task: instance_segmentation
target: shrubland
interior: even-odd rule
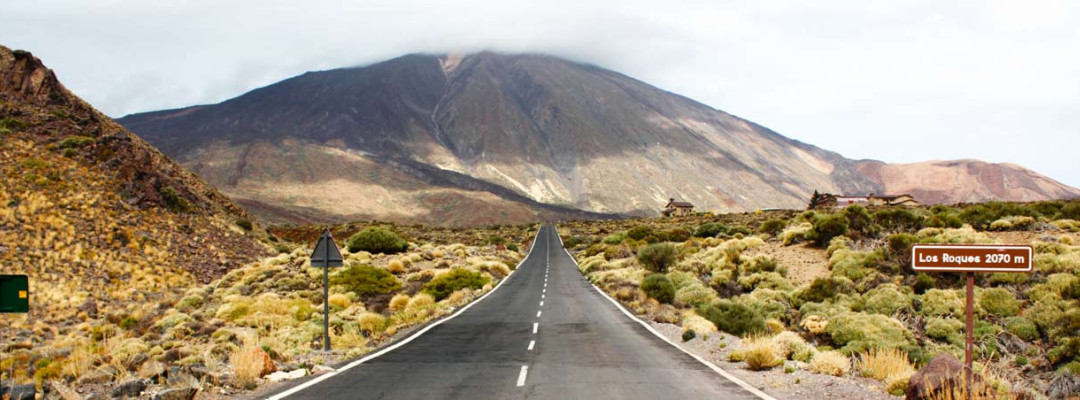
[[[977,367],[1000,393],[1050,393],[1048,388],[1067,387],[1080,381],[1080,240],[1077,216],[1080,200],[1025,203],[997,203],[905,208],[854,206],[837,210],[787,211],[650,219],[580,222],[560,225],[560,232],[588,279],[636,312],[656,321],[682,325],[684,340],[692,340],[717,330],[744,338],[742,346],[731,351],[731,358],[754,370],[783,365],[785,360],[809,371],[835,375],[857,374],[879,380],[883,391],[900,395],[913,372],[942,351],[963,358],[964,279],[958,274],[917,274],[910,270],[911,245],[922,243],[979,244],[1031,244],[1035,250],[1033,274],[979,274],[975,296],[975,354]],[[815,254],[816,259],[791,264],[792,254]],[[668,234],[675,231],[691,233],[687,236]]]

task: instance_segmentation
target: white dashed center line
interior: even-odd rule
[[[539,306],[543,307],[542,306],[544,305],[544,301],[540,301],[539,304]]]
[[[542,313],[542,311],[538,311],[537,316],[538,317],[540,317]]]
[[[524,386],[526,379],[527,376],[528,366],[522,366],[519,375],[517,382],[517,386],[519,387]]]
[[[535,334],[537,333],[538,329],[538,323],[534,323],[532,333]]]
[[[534,349],[535,344],[535,340],[531,340],[528,346],[528,350],[531,351]]]

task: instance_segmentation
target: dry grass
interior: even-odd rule
[[[683,332],[692,331],[705,339],[711,334],[718,332],[716,326],[710,321],[698,315],[692,310],[685,310],[682,314],[682,324]]]
[[[258,341],[256,337],[252,336],[246,336],[244,340],[243,346],[230,356],[230,363],[232,367],[234,375],[234,381],[238,386],[248,388],[255,385],[263,369],[264,354],[262,350],[258,345]]]
[[[862,376],[869,377],[886,382],[897,377],[909,377],[915,372],[915,368],[910,362],[906,353],[897,349],[883,350],[874,350],[860,354],[856,363],[856,368]]]
[[[810,363],[810,368],[813,372],[835,376],[842,376],[848,374],[851,368],[850,362],[848,358],[838,351],[831,350],[816,353]]]
[[[747,364],[748,369],[755,371],[767,370],[782,365],[784,360],[776,343],[770,337],[760,337],[758,338],[747,338],[743,340],[741,348],[743,359]]]
[[[335,293],[328,296],[328,301],[330,305],[342,308],[342,309],[347,308],[351,305],[351,301],[347,295],[339,293]]]
[[[406,272],[406,268],[404,262],[400,259],[393,259],[388,262],[387,266],[387,270],[393,274],[398,275],[402,274]]]
[[[389,309],[392,311],[400,311],[405,309],[408,305],[410,301],[410,295],[403,293],[399,293],[392,297],[389,303]]]

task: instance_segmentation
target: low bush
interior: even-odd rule
[[[407,241],[402,238],[388,228],[380,227],[370,227],[350,237],[346,242],[349,251],[353,253],[364,251],[371,253],[393,254],[402,252],[406,250],[408,246]]]
[[[896,285],[890,283],[881,285],[869,291],[863,296],[865,305],[863,309],[867,312],[885,315],[892,315],[901,309],[910,308],[912,302],[908,296],[902,293]]]
[[[652,272],[662,273],[667,271],[668,267],[676,260],[676,250],[673,245],[665,243],[657,243],[648,245],[639,250],[637,254],[637,259],[642,265],[646,269]]]
[[[927,291],[936,287],[937,279],[932,276],[924,273],[920,273],[915,276],[913,287],[916,294],[923,294]]]
[[[640,287],[648,296],[662,303],[669,304],[674,300],[676,292],[675,285],[666,275],[660,274],[652,274],[645,277]]]
[[[91,144],[95,142],[94,138],[82,136],[69,136],[64,139],[59,143],[57,147],[61,149],[74,149],[84,147]]]
[[[835,298],[837,294],[850,292],[854,290],[853,284],[850,280],[841,278],[819,278],[814,279],[808,288],[800,293],[798,297],[807,302],[822,302],[829,299]]]
[[[484,285],[488,283],[488,279],[480,273],[463,268],[453,268],[453,269],[433,279],[424,285],[422,291],[434,297],[435,301],[440,301],[448,296],[455,291],[466,288],[473,289],[481,289]]]
[[[388,271],[368,265],[356,265],[346,268],[337,274],[330,277],[331,284],[342,286],[347,291],[355,293],[362,298],[377,295],[395,292],[401,288],[401,283]]]
[[[758,232],[765,233],[771,235],[776,235],[782,232],[787,226],[787,222],[781,219],[771,219],[766,221],[759,227]]]
[[[711,305],[699,308],[698,313],[713,323],[718,329],[736,336],[743,336],[747,334],[753,334],[762,333],[767,330],[764,317],[755,310],[745,305],[733,302],[727,299],[723,299]]]
[[[251,221],[247,219],[243,218],[242,218],[235,220],[235,224],[239,227],[247,231],[251,231],[253,229],[253,225]]]
[[[609,245],[617,245],[623,243],[628,237],[625,232],[618,232],[620,233],[615,233],[607,236],[602,239],[602,243]]]
[[[400,293],[393,296],[389,302],[388,306],[391,311],[400,311],[405,309],[408,304],[410,300],[410,296],[404,293]]]
[[[814,222],[812,231],[809,234],[815,244],[822,247],[829,243],[834,237],[845,235],[848,231],[849,227],[847,218],[840,214],[832,214],[820,217]]]
[[[1060,211],[1060,215],[1062,219],[1080,220],[1080,202],[1073,201],[1063,206]]]
[[[1019,311],[1021,302],[1009,290],[1002,288],[989,288],[981,291],[978,298],[980,306],[989,314],[1002,317],[1016,316]]]
[[[860,312],[851,312],[835,316],[829,320],[826,331],[845,354],[854,354],[876,348],[892,348],[911,344],[913,340],[911,333],[896,319],[878,314],[868,314]]]
[[[884,229],[891,231],[916,231],[923,228],[924,218],[908,210],[899,208],[891,208],[885,210],[879,211],[873,214],[874,221]]]
[[[1006,331],[1026,341],[1033,341],[1039,337],[1039,332],[1037,326],[1031,321],[1026,318],[1019,316],[1015,316],[1004,319],[1004,324]]]
[[[174,212],[185,213],[191,211],[193,207],[192,206],[188,199],[179,194],[173,187],[164,187],[159,190],[159,192],[166,207],[167,207]]]
[[[930,289],[920,298],[921,302],[921,314],[930,316],[953,315],[963,315],[965,311],[965,300],[954,290]]]
[[[698,226],[694,231],[693,235],[694,237],[703,238],[717,237],[719,235],[727,232],[727,228],[723,225],[716,223],[709,222]]]
[[[654,231],[650,226],[644,225],[640,225],[632,228],[626,232],[626,236],[634,240],[644,240],[654,235]]]
[[[843,376],[850,372],[851,367],[849,358],[843,354],[834,350],[830,350],[817,353],[813,357],[810,363],[810,370],[816,373],[837,376]]]
[[[717,300],[718,296],[714,290],[699,283],[695,283],[678,289],[675,294],[675,300],[679,303],[696,308],[702,305],[705,305]]]
[[[663,240],[673,242],[684,242],[690,239],[691,235],[689,232],[680,228],[675,228],[663,233]]]
[[[926,319],[926,321],[924,329],[928,337],[941,341],[956,345],[962,345],[964,340],[963,331],[964,323],[958,320],[950,318],[931,317]]]

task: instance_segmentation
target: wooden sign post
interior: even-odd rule
[[[1032,269],[1033,250],[1031,246],[1009,245],[913,245],[912,250],[912,269],[917,272],[933,273],[938,272],[964,273],[966,277],[965,378],[969,398],[972,392],[973,339],[974,321],[973,317],[974,301],[974,273],[1030,273]]]

